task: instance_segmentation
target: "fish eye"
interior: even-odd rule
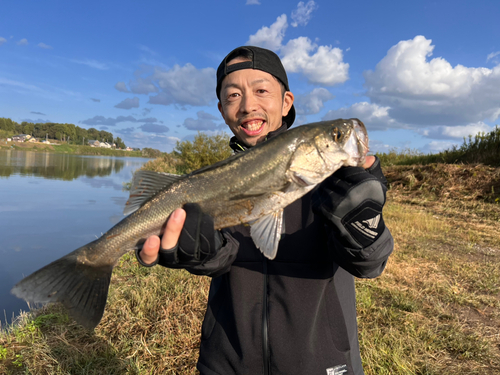
[[[335,142],[343,141],[342,140],[344,134],[339,128],[335,127],[333,130],[332,135]]]

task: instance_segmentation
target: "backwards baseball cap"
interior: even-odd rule
[[[222,61],[217,70],[217,80],[216,93],[219,100],[220,100],[221,85],[224,78],[231,73],[238,70],[247,69],[257,69],[269,73],[280,81],[284,86],[286,91],[290,91],[286,72],[279,57],[272,51],[258,47],[252,46],[243,46],[235,49],[228,54]],[[294,106],[292,105],[287,115],[282,118],[289,128],[293,124],[296,115]],[[227,64],[235,58],[242,56],[249,60],[229,65]]]

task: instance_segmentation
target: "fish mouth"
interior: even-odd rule
[[[252,136],[259,135],[263,130],[266,123],[266,121],[262,119],[253,119],[242,122],[240,125],[240,127],[247,135]]]
[[[345,152],[349,155],[349,161],[354,165],[360,165],[364,163],[367,154],[369,150],[368,142],[368,138],[364,124],[359,121],[355,119],[351,119],[354,131],[351,132],[349,137],[345,143],[343,148]]]

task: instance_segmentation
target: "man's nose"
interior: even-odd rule
[[[250,113],[256,111],[258,108],[258,103],[254,95],[250,94],[244,94],[241,101],[241,106],[240,108],[241,112],[246,113]]]

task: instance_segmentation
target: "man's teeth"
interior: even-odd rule
[[[262,126],[263,122],[264,121],[251,121],[253,122],[246,123],[244,127],[248,130],[250,131],[254,131],[259,129]]]

